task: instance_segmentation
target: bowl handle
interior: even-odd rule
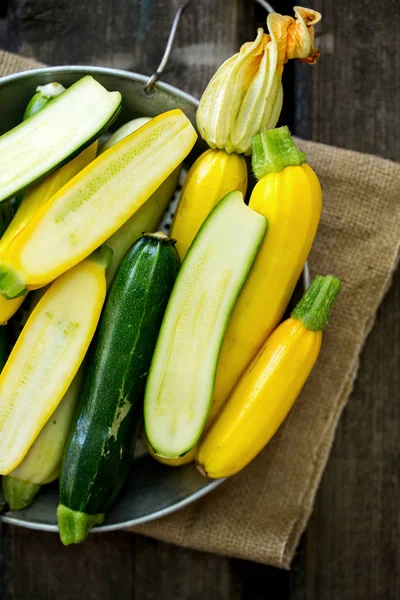
[[[146,83],[144,87],[144,91],[149,95],[154,93],[153,87],[155,83],[159,80],[164,71],[170,56],[180,19],[182,14],[187,7],[191,4],[192,0],[184,0],[181,4],[177,10],[174,17],[168,39],[163,56],[159,65],[157,69],[150,77]]]

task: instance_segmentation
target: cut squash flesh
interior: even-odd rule
[[[147,382],[144,408],[146,433],[149,443],[158,455],[169,458],[177,458],[190,450],[199,438],[207,418],[212,396],[217,362],[221,344],[233,306],[250,268],[265,233],[267,223],[266,219],[246,206],[241,192],[231,192],[219,203],[202,226],[185,258],[172,293],[164,318]]]
[[[31,314],[0,376],[0,474],[7,474],[20,463],[66,392],[82,361],[95,331],[106,293],[105,266],[91,257],[63,275],[48,289]]]
[[[9,299],[25,293],[26,289],[34,289],[44,286],[87,256],[108,238],[128,220],[183,160],[192,148],[197,136],[193,127],[183,112],[177,109],[158,116],[102,154],[55,194],[6,249],[0,264],[0,292]]]
[[[2,166],[0,173],[0,201],[5,200],[23,189],[89,144],[101,134],[117,116],[122,104],[122,95],[118,92],[109,92],[90,76],[85,76],[31,117],[0,137],[0,162]]]
[[[43,205],[62,187],[77,174],[95,158],[97,150],[97,140],[77,156],[65,165],[61,167],[24,193],[23,198],[19,207],[7,229],[0,240],[0,253],[2,253],[6,247],[34,216]]]

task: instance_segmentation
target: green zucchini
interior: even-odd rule
[[[103,522],[104,515],[121,490],[130,468],[137,427],[141,420],[142,402],[146,377],[162,319],[179,267],[179,259],[173,242],[162,233],[145,235],[134,244],[127,254],[113,282],[88,359],[88,365],[81,393],[77,418],[64,457],[60,480],[60,502],[57,513],[61,540],[65,544],[77,543],[83,541],[92,525]]]
[[[63,85],[57,82],[52,82],[42,86],[38,86],[34,95],[30,100],[26,108],[23,116],[23,120],[25,120],[32,116],[43,108],[53,99],[65,91],[65,89]]]
[[[175,285],[165,314],[146,386],[144,416],[147,438],[155,453],[166,458],[176,458],[185,454],[194,446],[200,436],[206,421],[212,397],[219,351],[232,309],[265,234],[267,220],[244,204],[242,193],[235,191],[225,196],[210,214],[199,231],[186,256]]]
[[[181,169],[181,164],[168,176],[160,186],[129,220],[107,240],[107,244],[113,251],[113,258],[110,265],[107,270],[106,277],[108,286],[112,282],[119,265],[130,246],[141,236],[144,231],[149,231],[151,232],[156,230],[167,207],[173,195],[177,185]]]
[[[122,95],[118,92],[109,92],[89,75],[81,79],[25,121],[0,137],[0,162],[2,166],[0,173],[0,202],[14,195],[82,150],[100,136],[116,118],[122,107]]]

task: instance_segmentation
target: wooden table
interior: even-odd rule
[[[398,600],[400,596],[399,431],[400,421],[400,276],[398,272],[377,316],[377,320],[360,359],[360,371],[352,397],[343,414],[331,456],[319,490],[315,509],[290,572],[182,549],[128,533],[93,535],[83,546],[63,549],[55,535],[2,526],[0,538],[0,599],[5,600],[67,599],[120,600],[138,598],[142,600],[259,599],[306,600]],[[303,3],[323,13],[323,24],[318,28],[321,59],[316,68],[290,63],[285,72],[285,106],[282,120],[299,136],[400,160],[400,88],[399,73],[400,11],[398,0],[371,1],[319,0]],[[77,3],[70,0],[12,0],[8,12],[8,48],[51,64],[97,64],[123,68],[150,74],[158,64],[178,0],[89,0]],[[265,11],[250,0],[196,0],[183,18],[166,81],[199,96],[216,67],[245,41],[254,38],[255,26],[265,24]],[[275,1],[275,10],[290,12],[291,2]]]

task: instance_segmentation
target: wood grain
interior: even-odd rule
[[[45,599],[75,600],[80,597],[89,600],[124,600],[132,597],[133,581],[133,538],[130,534],[122,532],[90,536],[85,544],[64,548],[57,535],[17,528],[13,531],[13,549],[14,553],[13,576],[13,598],[18,600]]]
[[[12,569],[13,557],[11,539],[12,541],[12,532],[11,528],[0,522],[0,600],[12,600]]]
[[[175,11],[180,4],[180,0],[118,0],[114,2],[103,0],[75,3],[67,0],[11,0],[9,16],[9,49],[29,57],[34,57],[48,64],[87,64],[117,67],[150,75],[157,68],[164,50]],[[212,0],[202,0],[193,3],[183,15],[168,69],[164,79],[195,95],[199,96],[216,68],[245,41],[254,35],[253,3],[234,0],[219,2]]]

